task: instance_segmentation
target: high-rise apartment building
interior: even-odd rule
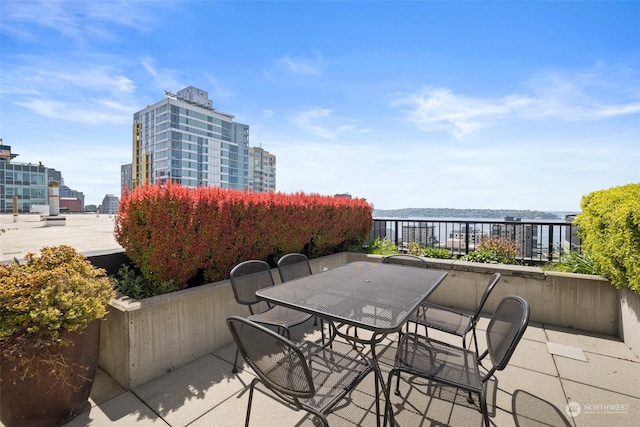
[[[118,211],[119,203],[119,198],[112,194],[107,194],[103,199],[102,203],[99,208],[100,209],[100,213],[113,214]]]
[[[234,116],[216,110],[206,91],[190,86],[173,94],[165,91],[165,99],[135,113],[133,120],[133,138],[132,189],[145,182],[158,183],[170,180],[188,187],[213,186],[242,190],[248,188],[248,160],[249,126],[234,122]]]
[[[250,190],[256,192],[266,192],[275,191],[276,187],[276,156],[263,149],[260,147],[249,147],[249,175],[248,185]]]
[[[124,194],[125,190],[130,190],[133,188],[132,184],[133,180],[132,171],[132,164],[128,163],[121,166],[121,194]]]
[[[538,244],[538,227],[531,224],[521,224],[521,218],[505,217],[505,223],[492,224],[491,236],[494,237],[504,238],[516,242],[519,249],[519,255],[523,257],[532,257],[537,250]]]

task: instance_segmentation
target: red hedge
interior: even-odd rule
[[[313,256],[324,255],[367,235],[372,227],[372,206],[362,199],[352,199],[317,195],[273,193],[254,193],[211,187],[193,189],[170,183],[162,185],[148,184],[122,195],[115,227],[115,237],[132,261],[147,278],[160,281],[171,280],[182,287],[202,269],[209,280],[227,278],[230,270],[239,262],[249,259],[267,260],[271,256],[278,257],[286,253],[301,252],[310,242]]]

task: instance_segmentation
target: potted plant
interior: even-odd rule
[[[26,262],[22,264],[15,260],[8,264],[0,264],[0,420],[6,427],[19,426],[58,426],[70,420],[82,411],[87,403],[97,367],[100,328],[98,320],[106,315],[108,304],[114,293],[111,283],[103,270],[95,267],[69,246],[42,247],[40,256],[30,253],[25,256]]]

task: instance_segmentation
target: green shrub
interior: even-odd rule
[[[25,255],[26,265],[15,262],[0,265],[0,344],[3,338],[19,335],[38,335],[41,340],[56,341],[62,330],[74,332],[86,328],[89,323],[106,315],[107,305],[114,294],[112,286],[103,269],[96,268],[71,246],[62,245],[50,247],[42,247],[40,256],[30,252]]]
[[[20,378],[32,377],[40,370],[55,378],[67,381],[64,367],[71,363],[60,354],[59,347],[69,345],[62,332],[83,331],[91,322],[106,317],[108,304],[115,293],[105,271],[94,266],[71,246],[61,245],[42,248],[40,257],[33,253],[25,254],[26,264],[21,264],[15,261],[8,264],[0,263],[0,358],[15,366],[13,372]]]
[[[423,249],[422,257],[423,256],[431,258],[448,259],[453,259],[453,253],[449,250],[445,248],[434,248],[428,247]]]
[[[382,255],[386,255],[395,254],[399,252],[397,247],[394,243],[387,239],[382,239],[377,238],[374,242],[370,252],[372,254]]]
[[[461,259],[467,261],[486,263],[495,263],[515,265],[520,263],[517,258],[519,252],[516,242],[505,238],[497,237],[489,237],[481,240],[476,250],[462,257]]]
[[[611,281],[616,288],[629,287],[640,295],[640,183],[636,183],[593,192],[583,197],[581,203],[582,213],[577,216],[575,222],[578,228],[578,232],[582,239],[582,250],[590,254],[596,269]]]
[[[166,281],[154,280],[148,279],[141,274],[139,270],[132,266],[124,264],[119,270],[118,273],[112,280],[115,288],[125,295],[138,300],[179,290],[179,287],[175,285],[173,280]]]
[[[397,246],[392,242],[390,240],[377,238],[368,238],[363,241],[353,244],[348,247],[349,252],[372,254],[383,255],[395,254],[399,253]]]
[[[593,257],[587,252],[575,250],[574,251],[570,251],[565,248],[561,248],[557,256],[558,256],[559,261],[549,263],[543,267],[544,270],[564,272],[596,275],[600,274],[595,265]]]

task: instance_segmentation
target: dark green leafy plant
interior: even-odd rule
[[[361,253],[375,254],[380,255],[384,255],[395,254],[399,252],[397,247],[394,243],[387,239],[383,239],[377,238],[373,239],[371,238],[367,238],[361,243],[354,244],[348,247],[348,251],[352,252]]]
[[[374,241],[369,253],[373,254],[382,255],[387,255],[394,254],[399,252],[397,247],[394,243],[387,239],[382,239],[376,238]]]
[[[575,273],[596,275],[600,274],[595,264],[593,257],[588,252],[573,250],[575,251],[570,251],[563,247],[558,252],[557,258],[561,260],[557,262],[551,262],[544,266],[544,270]]]
[[[453,253],[449,250],[445,248],[434,248],[428,247],[423,249],[422,257],[423,256],[431,258],[446,259],[453,259]]]
[[[122,293],[130,297],[138,300],[175,291],[180,289],[172,280],[168,281],[156,281],[145,278],[135,267],[124,264],[119,270],[116,276],[112,278],[115,288]]]

